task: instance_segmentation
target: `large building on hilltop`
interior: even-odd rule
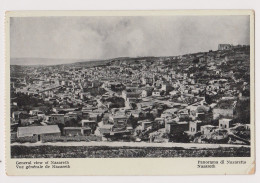
[[[233,45],[229,44],[219,44],[218,46],[218,50],[228,50],[232,49]]]

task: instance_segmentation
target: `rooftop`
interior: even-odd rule
[[[23,137],[36,135],[47,134],[56,133],[60,133],[60,130],[58,126],[56,125],[49,125],[47,126],[36,126],[22,127],[18,127],[18,137]]]
[[[64,130],[75,130],[80,129],[81,131],[81,129],[85,130],[89,129],[90,130],[92,129],[89,127],[65,127]]]
[[[96,123],[96,121],[85,120],[81,120],[82,123]]]

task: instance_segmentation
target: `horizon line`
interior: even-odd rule
[[[83,62],[100,61],[105,61],[122,58],[139,58],[152,57],[156,58],[161,57],[174,57],[186,55],[193,54],[202,53],[206,53],[210,51],[210,50],[206,51],[201,51],[193,53],[188,53],[177,55],[158,56],[122,56],[109,58],[97,59],[99,58],[94,59],[76,58],[57,58],[39,57],[10,57],[10,61],[12,59],[44,59],[61,60],[74,60],[74,62],[67,63],[53,64],[18,64],[11,64],[10,62],[10,65],[27,66],[40,66],[57,65],[64,65],[68,64],[77,63],[83,61]],[[250,44],[245,44],[247,45],[240,45],[243,46],[250,46]],[[217,49],[215,50],[211,50],[214,51],[220,51]],[[234,45],[232,46],[236,46],[238,45]],[[225,43],[220,43],[223,44]],[[231,43],[230,45],[232,45]]]

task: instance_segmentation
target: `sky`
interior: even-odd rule
[[[223,43],[236,44],[249,44],[250,40],[249,20],[249,16],[244,16],[230,15],[228,16],[150,16],[124,17],[120,16],[104,17],[11,17],[10,32],[10,46],[11,58],[41,58],[64,59],[87,59],[85,60],[105,59],[119,57],[162,56],[173,56],[217,49],[218,44]]]

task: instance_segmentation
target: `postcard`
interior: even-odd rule
[[[6,64],[5,77],[6,85],[5,146],[7,175],[202,175],[225,174],[255,174],[255,138],[254,35],[254,10],[173,10],[171,11],[14,11],[6,12]]]

